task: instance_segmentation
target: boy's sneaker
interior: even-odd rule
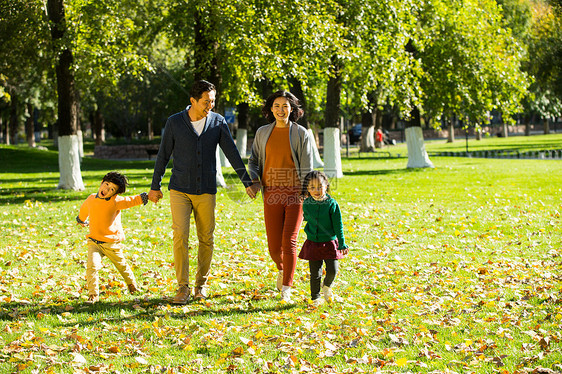
[[[99,296],[95,295],[89,295],[88,300],[87,298],[86,303],[90,304],[94,304],[98,302],[99,302]]]
[[[286,286],[282,286],[281,295],[281,300],[282,302],[290,304],[294,302],[291,299],[291,295],[292,291],[291,287]]]
[[[312,303],[314,307],[318,307],[324,303],[324,299],[320,298],[316,298],[318,299],[312,300]]]
[[[324,298],[327,302],[332,302],[333,300],[333,294],[331,288],[326,286],[323,286],[322,291]]]
[[[208,294],[208,291],[206,287],[199,287],[199,286],[195,288],[194,299],[198,299],[201,300],[207,298]]]
[[[187,285],[183,285],[179,287],[175,297],[174,298],[173,303],[175,304],[179,304],[184,305],[188,302],[190,295],[190,289]]]
[[[139,290],[136,286],[137,285],[132,284],[128,284],[128,289],[131,294],[134,294],[140,291]]]
[[[279,291],[282,291],[283,283],[283,272],[284,271],[280,270],[277,275],[277,277],[276,286]]]

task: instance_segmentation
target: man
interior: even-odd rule
[[[212,111],[215,103],[216,91],[215,86],[209,82],[202,80],[195,83],[190,92],[190,105],[184,110],[169,117],[166,123],[155,165],[149,198],[152,202],[158,202],[163,196],[161,189],[161,182],[170,158],[173,157],[173,167],[169,185],[173,235],[173,250],[178,289],[173,301],[176,304],[186,304],[190,297],[188,244],[191,212],[193,212],[199,241],[197,275],[196,273],[194,298],[201,299],[207,297],[207,284],[214,246],[216,191],[216,150],[219,145],[235,170],[246,189],[247,194],[252,198],[256,197],[255,189],[250,188],[252,182],[236,147],[225,119]]]

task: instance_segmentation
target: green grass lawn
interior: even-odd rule
[[[395,372],[522,373],[547,368],[562,372],[562,292],[561,263],[562,161],[547,160],[484,159],[433,157],[434,169],[406,169],[406,158],[375,159],[354,157],[342,160],[345,177],[333,182],[332,193],[342,208],[345,235],[352,252],[342,260],[334,290],[344,301],[316,309],[309,306],[308,263],[298,260],[295,305],[281,305],[275,287],[276,271],[267,251],[261,196],[253,202],[246,198],[232,171],[223,169],[232,188],[218,190],[216,242],[209,300],[178,307],[169,303],[176,285],[171,248],[171,222],[167,190],[161,204],[133,208],[123,212],[128,257],[143,291],[139,297],[129,295],[121,277],[106,258],[100,278],[102,289],[101,302],[92,306],[85,304],[86,230],[77,226],[74,219],[83,200],[98,187],[105,172],[118,169],[130,177],[129,195],[149,190],[154,161],[123,162],[83,159],[82,171],[86,192],[58,191],[57,152],[0,146],[0,372],[239,373],[354,373]],[[197,245],[193,227],[191,242],[195,254]],[[301,230],[299,245],[306,238]]]
[[[425,141],[425,150],[431,154],[439,152],[466,152],[468,144],[468,152],[485,151],[515,151],[526,152],[535,151],[558,150],[562,149],[562,133],[555,133],[547,135],[517,136],[510,136],[506,138],[490,137],[483,137],[482,140],[477,140],[473,137],[469,138],[467,143],[465,138],[458,136],[454,142],[448,144],[447,139],[433,139]],[[382,156],[388,151],[392,157],[407,157],[407,148],[406,143],[399,143],[394,146],[386,146],[376,151]],[[350,149],[350,156],[355,157],[358,155],[356,146]],[[367,153],[360,153],[361,156],[370,156],[373,154]],[[343,154],[346,154],[344,149]]]

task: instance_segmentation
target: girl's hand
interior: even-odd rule
[[[343,255],[347,255],[349,252],[349,248],[345,248],[340,250],[341,251]]]

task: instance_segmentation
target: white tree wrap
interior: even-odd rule
[[[326,175],[330,178],[339,178],[343,177],[340,149],[340,133],[339,128],[328,127],[324,129],[324,171]]]
[[[85,189],[81,175],[80,163],[79,138],[77,135],[69,135],[67,136],[62,136],[58,137],[59,163],[60,178],[58,188],[61,189],[81,191]]]
[[[324,167],[324,163],[321,158],[316,142],[313,131],[312,129],[307,129],[309,135],[313,150],[313,168],[322,168]]]
[[[427,153],[425,149],[424,142],[423,133],[421,127],[410,127],[405,130],[408,153],[408,161],[407,168],[421,168],[428,167],[433,168],[434,166],[430,160]]]

